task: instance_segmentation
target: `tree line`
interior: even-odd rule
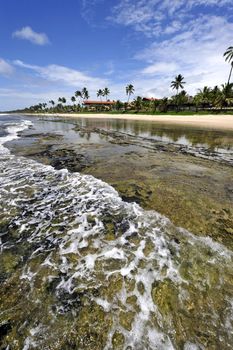
[[[136,112],[143,111],[153,111],[166,112],[169,110],[181,111],[179,110],[189,109],[197,111],[203,109],[226,109],[233,108],[233,83],[230,83],[233,69],[233,46],[231,46],[225,51],[224,55],[225,61],[230,64],[230,70],[227,83],[213,87],[204,86],[203,89],[199,89],[195,95],[196,96],[191,96],[183,89],[186,83],[183,76],[179,73],[171,82],[171,88],[177,93],[169,98],[165,97],[162,99],[148,99],[137,96],[134,100],[130,102],[130,97],[135,94],[135,89],[133,85],[129,84],[125,87],[125,91],[127,98],[127,102],[123,102],[119,100],[115,101],[113,109],[120,111],[135,110]],[[84,101],[90,99],[89,90],[85,87],[81,90],[76,90],[74,94],[70,99],[71,103],[70,105],[65,97],[59,97],[57,101],[51,100],[47,103],[40,103],[25,109],[28,112],[79,112],[87,110],[89,108],[85,106]],[[108,110],[111,108],[103,104],[105,103],[102,100],[103,96],[107,102],[110,94],[109,88],[105,86],[105,88],[97,90],[96,95],[100,102],[103,102],[97,109]]]

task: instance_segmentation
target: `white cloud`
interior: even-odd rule
[[[157,95],[171,95],[170,82],[174,76],[180,73],[184,76],[187,83],[185,87],[190,94],[194,94],[197,90],[205,85],[212,86],[219,85],[226,82],[229,72],[230,66],[224,61],[223,54],[232,41],[233,23],[228,22],[225,18],[214,16],[202,16],[187,23],[183,32],[173,36],[170,40],[166,39],[160,42],[156,41],[143,51],[137,54],[135,58],[148,63],[145,69],[141,71],[135,79],[134,84],[145,87],[143,92],[147,94],[153,91]],[[154,79],[151,79],[151,75],[154,75]]]
[[[45,45],[49,43],[49,40],[46,34],[44,33],[38,33],[32,30],[32,28],[28,26],[27,26],[25,27],[24,27],[20,30],[16,31],[11,35],[14,37],[20,39],[28,40],[34,44],[39,45]]]
[[[148,37],[159,37],[161,34],[168,35],[182,30],[182,25],[191,18],[193,19],[197,17],[197,11],[193,10],[198,7],[198,14],[204,14],[207,7],[208,7],[208,11],[211,15],[211,11],[216,12],[215,10],[224,6],[228,6],[229,14],[233,7],[232,0],[163,0],[141,0],[137,1],[133,0],[120,0],[118,4],[112,9],[112,15],[107,17],[108,20],[115,23],[131,27],[135,30],[144,34]]]
[[[47,89],[39,90],[40,87],[34,88],[34,89],[30,86],[26,88],[22,88],[21,86],[17,88],[10,88],[8,89],[4,88],[0,88],[0,110],[3,111],[10,110],[27,107],[33,105],[40,103],[48,102],[50,100],[58,101],[58,97],[65,97],[68,102],[73,94],[72,90],[69,91],[56,88],[56,87],[52,89],[47,87]]]
[[[124,93],[124,87],[120,87],[113,84],[107,79],[103,79],[89,75],[83,72],[66,67],[53,64],[46,66],[40,66],[26,63],[16,59],[13,63],[16,69],[17,75],[20,79],[19,81],[14,83],[14,88],[8,89],[0,89],[0,96],[5,97],[0,99],[0,110],[6,110],[20,108],[36,104],[40,102],[47,102],[51,99],[57,101],[58,97],[65,97],[69,103],[70,97],[73,96],[75,91],[81,89],[86,86],[92,99],[95,99],[97,90],[106,86],[110,88],[111,93],[110,98],[114,98],[118,97],[119,91]]]
[[[14,61],[15,65],[20,67],[29,69],[34,71],[42,78],[52,82],[60,82],[68,86],[79,87],[79,88],[85,85],[91,85],[92,88],[99,88],[109,83],[106,79],[97,78],[86,74],[80,71],[72,69],[67,67],[54,64],[46,66],[40,66],[27,64],[19,60]]]
[[[0,58],[0,75],[8,76],[8,75],[12,74],[13,70],[13,67],[8,63],[4,60]]]
[[[178,69],[178,65],[174,63],[166,62],[157,62],[157,63],[150,65],[142,70],[142,73],[145,74],[167,74],[173,72],[174,72]]]
[[[96,21],[98,18],[97,14],[96,7],[97,6],[101,5],[106,0],[81,0],[81,14],[84,20],[91,26],[96,27]]]

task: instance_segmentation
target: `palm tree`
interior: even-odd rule
[[[222,84],[221,86],[223,88],[220,90],[216,99],[216,106],[221,108],[233,105],[233,83]]]
[[[58,100],[59,103],[60,101],[60,106],[65,107],[62,105],[66,103],[66,101],[65,97],[59,97]]]
[[[164,97],[163,99],[159,101],[158,108],[160,112],[167,112],[168,106],[168,98]]]
[[[123,108],[124,104],[125,103],[123,103],[119,100],[117,100],[115,106],[116,110],[118,110],[122,108]]]
[[[107,96],[110,94],[110,91],[106,86],[103,91],[103,96],[105,96],[106,98],[106,102],[107,100]]]
[[[128,84],[126,87],[126,95],[128,96],[128,100],[127,103],[129,103],[130,95],[131,97],[132,93],[133,95],[135,90],[133,85],[132,84]]]
[[[99,89],[97,92],[97,97],[100,97],[100,99],[102,102],[103,90]]]
[[[220,90],[218,86],[217,85],[211,90],[212,98],[213,100],[218,94]]]
[[[172,89],[176,89],[177,91],[176,96],[177,112],[179,108],[179,101],[178,96],[179,88],[183,89],[185,82],[183,82],[184,77],[180,74],[176,76],[174,81],[171,82],[171,85]]]
[[[89,99],[89,93],[86,87],[85,86],[82,90],[82,97],[87,100]]]
[[[75,96],[74,95],[73,97],[72,95],[71,100],[74,104],[76,100]]]
[[[136,107],[137,112],[139,112],[139,111],[142,107],[142,98],[140,96],[136,96],[138,97],[133,101],[134,103],[135,109]]]
[[[209,104],[211,100],[212,95],[212,91],[210,87],[206,86],[205,85],[203,89],[198,89],[198,92],[196,96],[197,100],[200,100],[198,101],[205,104]]]
[[[233,68],[233,46],[230,46],[226,51],[223,56],[225,57],[225,61],[230,63],[231,67],[229,75],[228,82],[227,84],[231,83],[230,82],[232,72]]]
[[[222,91],[226,96],[228,98],[232,98],[233,96],[233,83],[229,83],[231,84],[223,84],[221,85],[222,89]]]
[[[180,74],[179,75],[175,77],[175,80],[171,82],[171,85],[172,89],[176,89],[177,91],[177,96],[178,94],[179,88],[183,89],[183,85],[186,83],[183,81],[184,77]]]
[[[53,107],[55,104],[54,100],[50,100],[49,102]]]
[[[79,100],[79,103],[81,103],[82,96],[82,92],[78,90],[75,92],[75,98],[76,96]]]

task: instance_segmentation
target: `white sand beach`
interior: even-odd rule
[[[83,113],[75,114],[66,113],[52,114],[47,113],[45,114],[35,114],[37,115],[62,117],[75,118],[85,118],[108,119],[125,119],[130,120],[153,121],[159,123],[180,125],[187,126],[193,126],[198,127],[218,129],[233,130],[233,115],[179,115],[150,115],[118,114],[109,114],[99,113],[81,114]]]

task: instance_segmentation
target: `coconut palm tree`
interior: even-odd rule
[[[100,97],[100,99],[102,102],[103,90],[99,89],[97,92],[97,97]]]
[[[55,104],[54,100],[50,100],[49,102],[53,107]]]
[[[134,103],[135,109],[136,107],[136,109],[138,113],[140,109],[141,111],[142,105],[142,98],[140,96],[136,96],[138,97],[133,101]]]
[[[128,100],[127,103],[129,103],[130,95],[131,97],[132,93],[133,95],[135,90],[133,85],[132,84],[128,84],[126,87],[126,95],[128,96]]]
[[[214,101],[218,95],[220,91],[219,87],[216,85],[211,91],[211,97],[213,103]]]
[[[102,95],[106,97],[106,101],[107,101],[107,97],[110,93],[110,90],[106,87],[104,88],[102,93],[104,94]]]
[[[182,86],[186,83],[182,80],[184,80],[184,77],[180,74],[176,76],[174,81],[171,82],[171,85],[172,89],[176,89],[177,90],[177,94],[178,96],[178,92],[181,87],[182,90],[184,86]]]
[[[74,104],[76,100],[75,96],[74,95],[73,97],[72,95],[71,100]]]
[[[228,84],[222,84],[221,86],[222,88],[219,92],[215,102],[216,106],[221,108],[222,109],[223,107],[232,106],[233,104],[233,83],[226,83]]]
[[[178,95],[180,87],[182,89],[183,89],[185,82],[183,81],[184,79],[184,77],[180,74],[176,76],[174,81],[171,82],[171,85],[172,89],[176,89],[177,93],[176,94],[176,98],[177,110],[178,112],[179,106],[179,100]]]
[[[223,56],[225,57],[225,61],[230,63],[231,66],[229,76],[227,85],[228,84],[230,83],[230,81],[233,68],[233,46],[230,46],[226,51]]]
[[[81,102],[82,96],[82,92],[78,90],[75,92],[75,97],[78,98],[79,102],[80,104]]]
[[[198,99],[199,103],[205,104],[209,104],[211,102],[212,96],[212,91],[210,87],[204,86],[204,88],[202,89],[198,89],[198,92],[196,96],[195,96],[197,101]]]
[[[59,103],[60,101],[60,106],[62,106],[64,108],[63,104],[67,103],[66,102],[66,98],[64,97],[59,97],[58,100]]]
[[[89,98],[89,93],[86,87],[85,86],[82,90],[82,95],[83,99],[84,99],[88,100]]]

